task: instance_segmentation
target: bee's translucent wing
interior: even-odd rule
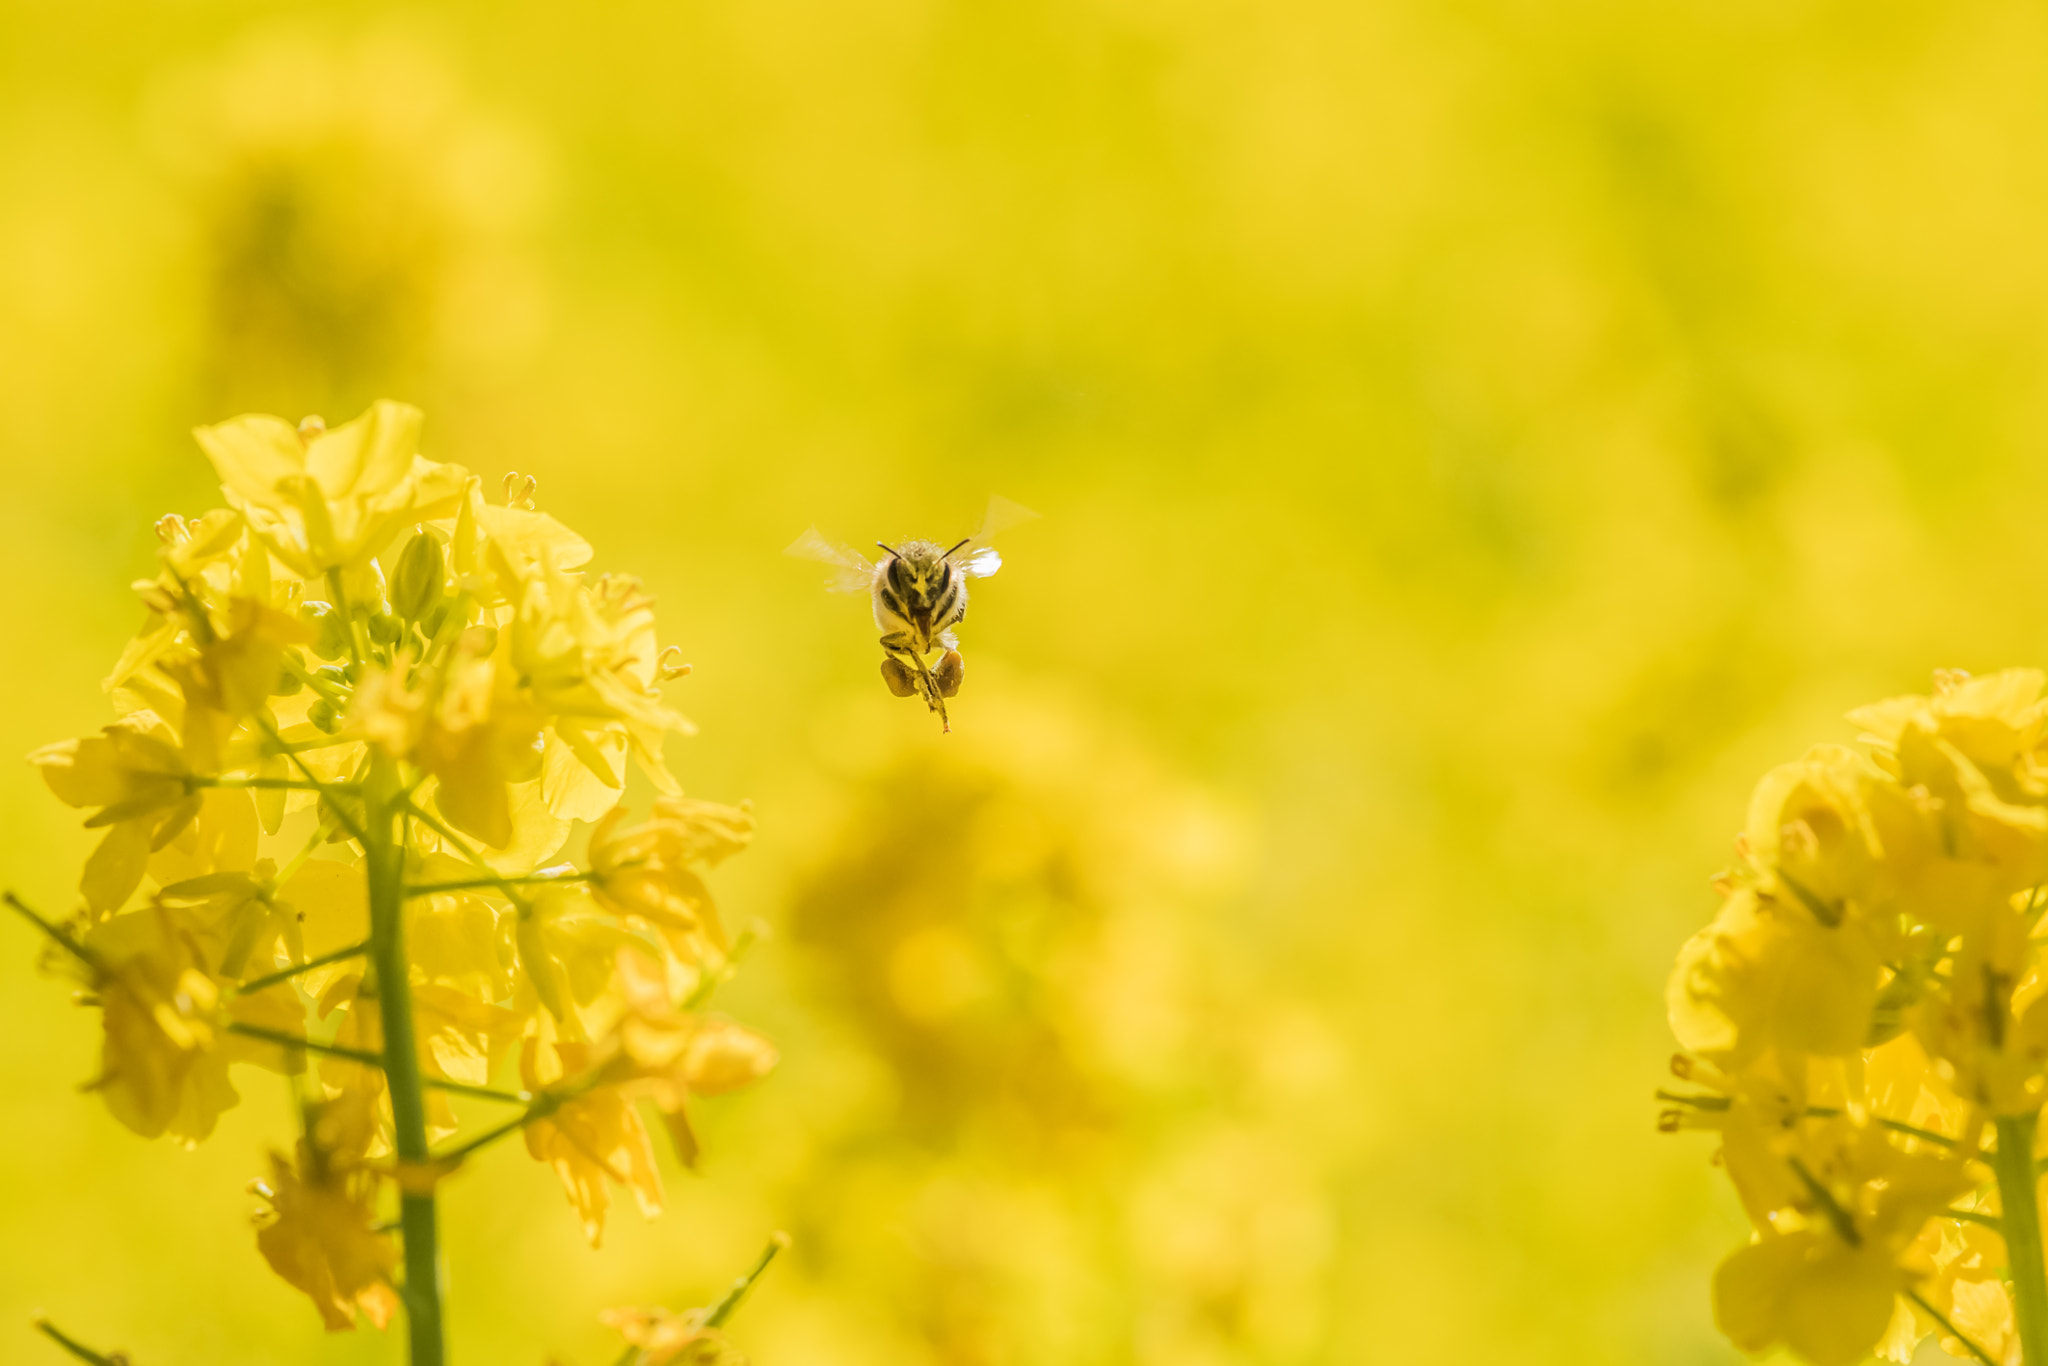
[[[986,577],[998,571],[1002,564],[1001,556],[988,544],[996,535],[1020,524],[1038,518],[1038,514],[1019,504],[999,496],[991,496],[980,530],[948,556],[962,564],[965,573],[971,577]]]
[[[827,541],[813,525],[795,540],[784,552],[788,556],[818,561],[834,567],[836,572],[826,583],[831,592],[868,592],[873,585],[874,564],[852,548]]]

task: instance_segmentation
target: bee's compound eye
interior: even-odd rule
[[[934,671],[934,681],[941,696],[947,698],[957,695],[964,677],[964,662],[959,650],[947,650]]]
[[[914,692],[914,684],[910,672],[902,663],[892,657],[885,657],[881,662],[881,672],[886,684],[893,695],[900,697],[908,697]]]

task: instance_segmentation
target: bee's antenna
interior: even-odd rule
[[[962,538],[962,540],[945,552],[945,556],[949,557],[971,541],[974,537]]]
[[[878,541],[876,544],[891,555],[894,556],[900,554],[894,548],[884,543]]]

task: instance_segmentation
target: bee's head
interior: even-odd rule
[[[913,612],[928,614],[943,594],[953,569],[944,549],[929,541],[909,541],[895,547],[878,542],[889,555],[885,571],[889,585]]]

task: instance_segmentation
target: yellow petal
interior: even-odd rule
[[[233,496],[261,506],[270,506],[276,502],[278,485],[305,471],[305,450],[294,427],[280,418],[264,415],[245,415],[221,424],[196,428],[193,434],[212,464],[225,489]]]

